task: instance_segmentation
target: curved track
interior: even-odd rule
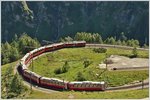
[[[105,90],[107,91],[126,90],[137,89],[148,88],[149,86],[149,81],[147,81],[143,83],[143,85],[142,87],[142,83],[138,83],[131,85],[122,86],[114,87],[109,87]],[[86,44],[86,47],[90,47],[94,48],[99,47],[114,48],[126,49],[129,50],[133,49],[133,47],[124,46],[114,45],[100,44]],[[43,92],[56,92],[58,91],[43,88],[35,86],[33,86],[34,91],[35,90],[39,90]],[[147,51],[150,49],[138,48],[137,47],[138,50]],[[17,64],[14,70],[14,74],[15,73],[17,72],[17,68],[19,64]],[[31,86],[29,85],[30,83],[23,81],[25,85],[26,85],[29,87]],[[42,56],[44,54],[41,55],[39,56]],[[45,54],[47,53],[43,53]]]
[[[143,83],[141,82],[131,85],[120,86],[116,87],[109,87],[105,90],[108,91],[112,91],[121,90],[125,90],[138,89],[148,88],[149,86],[149,81],[148,80],[144,80]]]
[[[112,48],[117,48],[129,50],[133,49],[134,47],[125,46],[115,45],[101,44],[86,44],[86,47],[95,47],[93,48],[97,47],[101,47]],[[137,48],[138,50],[147,51],[150,49],[141,48]]]

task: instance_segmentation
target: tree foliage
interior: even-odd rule
[[[132,51],[132,53],[130,57],[133,58],[138,56],[137,48],[135,46]]]
[[[39,47],[40,45],[40,44],[37,39],[33,39],[30,37],[25,33],[24,33],[19,37],[19,39],[17,35],[14,36],[14,38],[11,43],[8,43],[6,40],[6,42],[1,44],[2,49],[1,52],[2,50],[1,54],[2,60],[2,64],[4,64],[18,60],[21,56],[21,55],[26,53],[33,49],[34,48],[27,48],[27,46],[32,47]]]
[[[68,72],[68,71],[70,67],[67,60],[66,62],[65,60],[65,64],[63,66],[56,69],[54,71],[55,74],[60,74]]]
[[[90,43],[103,43],[103,41],[101,35],[97,33],[91,33],[81,32],[77,32],[74,38],[74,40],[80,41],[83,40]]]
[[[12,71],[13,73],[13,67],[11,66],[9,67],[8,67],[6,71],[2,76],[2,98],[4,99],[15,98],[19,96],[27,90],[28,89],[24,87],[22,81],[22,80],[19,76],[18,74],[13,75]]]
[[[75,80],[78,81],[86,81],[86,79],[81,72],[78,72],[76,77]]]
[[[108,50],[105,48],[95,48],[92,50],[96,53],[104,53]]]
[[[84,60],[83,64],[85,69],[87,67],[92,63],[90,60],[89,60]]]

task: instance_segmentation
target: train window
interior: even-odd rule
[[[96,83],[96,87],[99,87],[98,83],[97,85]]]
[[[56,81],[54,81],[54,84],[58,84],[58,82]]]
[[[97,85],[96,83],[96,87],[99,87],[98,83]]]
[[[78,84],[75,84],[75,87],[78,87]]]
[[[94,84],[93,87],[96,87],[96,84]]]
[[[102,87],[101,83],[100,85],[99,83],[99,87]]]
[[[81,87],[82,85],[83,84],[79,84],[78,87]]]
[[[61,85],[64,86],[64,84],[65,83],[61,82]]]
[[[85,87],[88,87],[88,84],[84,84]]]
[[[51,80],[51,83],[54,84],[54,82],[55,81]]]
[[[76,84],[74,84],[73,87],[76,87]]]
[[[93,84],[90,84],[90,87],[93,87]]]
[[[86,87],[89,87],[91,85],[87,84]]]
[[[57,84],[61,86],[63,84],[61,82],[57,82],[59,83]]]
[[[52,80],[52,83],[55,84],[55,82],[56,81]]]

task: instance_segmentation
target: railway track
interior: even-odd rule
[[[115,45],[101,44],[86,44],[86,47],[93,47],[91,48],[95,47],[93,48],[98,47],[112,48],[117,48],[129,50],[133,49],[134,47],[125,46]],[[138,50],[147,51],[150,49],[141,48],[137,48]]]
[[[131,85],[122,86],[114,87],[109,87],[105,90],[108,91],[112,91],[121,90],[125,90],[138,89],[148,88],[149,86],[149,82],[148,81],[146,82],[142,84],[143,83],[138,83]]]

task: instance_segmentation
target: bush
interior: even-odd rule
[[[68,72],[69,68],[69,65],[67,61],[66,61],[62,68],[58,68],[54,70],[55,75],[56,74],[60,74]]]
[[[137,57],[138,54],[137,49],[135,46],[132,51],[132,53],[130,57],[130,58],[134,58]]]
[[[105,48],[95,48],[92,50],[96,53],[104,53],[108,50]]]
[[[54,70],[54,73],[57,74],[61,74],[62,72],[61,73],[61,68],[58,68]]]
[[[88,60],[86,60],[83,62],[84,68],[85,68],[89,66],[92,62]]]
[[[67,61],[66,61],[62,68],[62,71],[60,72],[65,73],[69,70],[69,65]]]
[[[77,81],[86,81],[86,80],[82,73],[80,72],[78,72],[77,75],[78,76],[74,79]]]

